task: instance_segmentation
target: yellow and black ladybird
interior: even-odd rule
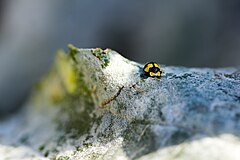
[[[153,62],[148,62],[150,63],[145,64],[144,69],[143,67],[144,75],[145,78],[152,77],[160,78],[162,71],[160,67],[157,63]]]

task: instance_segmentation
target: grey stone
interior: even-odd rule
[[[31,151],[32,158],[39,159],[43,158],[62,159],[171,159],[224,159],[240,159],[240,143],[239,139],[240,133],[240,72],[239,67],[214,69],[206,68],[195,68],[175,67],[160,65],[164,72],[160,78],[143,78],[143,65],[128,60],[112,50],[90,49],[79,49],[69,45],[70,51],[68,55],[60,51],[53,66],[48,75],[39,82],[25,106],[25,108],[16,115],[0,123],[0,155],[10,158],[19,157],[25,153],[26,149],[21,153],[16,150],[23,147]],[[25,158],[30,158],[27,154]]]

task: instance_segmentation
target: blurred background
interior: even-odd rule
[[[73,0],[69,1],[63,0],[0,0],[0,119],[17,109],[25,100],[31,88],[42,75],[47,72],[53,60],[56,50],[60,48],[67,49],[67,44],[71,43],[78,47],[91,47],[111,48],[117,51],[129,59],[143,63],[150,61],[155,61],[161,64],[172,65],[179,65],[193,67],[224,67],[240,65],[240,1],[212,0],[173,0],[169,1],[165,0],[158,1],[154,0],[134,0],[130,1],[124,0],[119,1],[105,0]]]

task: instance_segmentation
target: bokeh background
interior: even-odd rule
[[[119,52],[126,57],[132,60],[144,63],[148,61],[155,61],[161,64],[172,65],[179,65],[193,67],[227,67],[240,65],[240,1],[236,0],[231,1],[223,0],[170,0],[172,1],[164,0],[134,0],[130,1],[126,0],[115,1],[109,0],[50,0],[0,0],[0,118],[14,111],[22,105],[28,95],[31,88],[42,75],[47,72],[53,60],[56,50],[60,48],[67,49],[67,44],[71,43],[79,47],[91,47],[111,48]]]

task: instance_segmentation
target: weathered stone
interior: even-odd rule
[[[21,112],[5,121],[0,123],[0,140],[2,147],[0,147],[0,155],[5,154],[13,159],[12,152],[6,152],[4,148],[11,148],[18,158],[19,155],[12,146],[25,147],[32,151],[35,158],[76,159],[187,159],[204,159],[211,157],[210,159],[240,159],[240,143],[239,139],[240,133],[240,72],[239,68],[227,68],[219,69],[172,67],[160,65],[164,72],[160,79],[154,78],[143,78],[143,65],[127,60],[117,53],[109,49],[105,50],[99,49],[79,49],[69,45],[70,50],[69,54],[59,51],[54,65],[48,75],[37,85],[25,107]]]

